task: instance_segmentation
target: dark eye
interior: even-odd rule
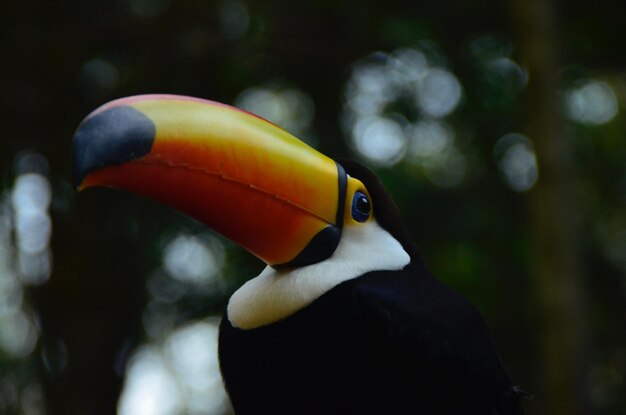
[[[363,192],[358,191],[353,195],[352,208],[352,216],[356,221],[361,222],[365,222],[368,218],[370,214],[371,210],[371,206],[370,202],[368,198]]]

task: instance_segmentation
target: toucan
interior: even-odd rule
[[[466,299],[430,275],[394,203],[372,171],[355,161],[330,159],[266,119],[222,103],[175,95],[141,95],[114,100],[93,111],[80,124],[73,138],[73,172],[75,186],[80,190],[93,187],[117,188],[143,195],[179,209],[242,246],[267,264],[260,274],[244,283],[229,299],[219,330],[219,361],[224,382],[236,414],[521,414],[524,392],[512,384],[482,317]]]

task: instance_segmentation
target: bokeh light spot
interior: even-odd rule
[[[406,139],[402,127],[395,121],[391,119],[382,117],[360,118],[355,127],[353,140],[357,151],[373,163],[380,165],[393,165],[402,158],[406,149]]]
[[[148,303],[143,312],[142,319],[144,328],[148,336],[153,339],[159,338],[173,329],[179,317],[178,309],[176,305],[158,300],[153,300]]]
[[[51,221],[46,211],[33,209],[25,209],[17,216],[15,226],[17,234],[19,235],[18,244],[19,249],[25,253],[30,254],[35,254],[43,251],[48,245],[51,233],[52,226]]]
[[[448,153],[449,157],[430,162],[430,166],[440,166],[430,171],[449,171],[441,166],[461,165],[451,161],[463,159],[448,152],[454,141],[453,131],[443,119],[457,108],[462,98],[462,87],[455,75],[440,66],[439,61],[431,62],[428,54],[418,49],[404,48],[388,54],[379,52],[354,65],[351,75],[346,84],[344,108],[341,124],[356,152],[370,163],[381,166],[392,166],[409,154],[412,162],[421,163],[438,154]],[[450,180],[437,179],[438,183],[456,182],[463,173]],[[448,174],[440,175],[433,173],[431,177],[453,177]]]
[[[565,94],[567,114],[570,119],[583,124],[594,125],[599,125],[607,123],[615,117],[618,111],[617,98],[613,89],[607,82],[595,80],[589,80],[576,87],[570,89]]]
[[[118,410],[120,415],[167,415],[179,413],[183,406],[182,398],[179,388],[160,351],[154,347],[145,347],[138,350],[130,360],[123,391],[121,395]]]
[[[22,283],[36,285],[44,283],[49,277],[51,270],[52,255],[49,246],[52,230],[52,223],[48,212],[52,197],[52,192],[47,176],[49,167],[46,158],[39,154],[31,152],[22,152],[15,159],[15,169],[17,174],[11,194],[10,216],[12,220],[11,227],[14,232],[14,240],[17,250],[16,254],[17,260],[15,264],[17,273]]]
[[[423,79],[429,71],[429,64],[425,55],[419,50],[407,48],[394,51],[388,64],[392,81],[401,85],[414,84]]]
[[[383,112],[386,106],[396,98],[399,92],[396,87],[394,80],[390,75],[387,67],[378,63],[358,64],[354,69],[347,86],[347,91],[348,99],[347,104],[352,112],[360,116],[366,116],[375,115]]]
[[[49,249],[47,249],[42,251],[34,253],[30,253],[23,251],[19,252],[18,259],[18,268],[20,272],[21,280],[26,283],[32,285],[38,285],[42,284],[48,280],[52,267],[52,255]]]
[[[208,284],[214,282],[218,275],[223,262],[224,252],[223,246],[218,240],[213,238],[208,242],[194,236],[182,234],[178,236],[174,239],[166,246],[164,254],[164,266],[167,272],[173,277],[182,281],[197,284]]]
[[[417,86],[418,93],[416,97],[417,106],[428,116],[439,118],[449,115],[457,106],[461,100],[462,92],[460,83],[452,73],[444,69],[434,68],[427,73]]]
[[[31,284],[41,284],[47,280],[51,271],[51,254],[49,250],[49,246],[52,230],[52,223],[48,211],[52,197],[50,185],[46,177],[38,173],[26,172],[16,178],[11,198],[14,221],[15,237],[18,250],[18,269],[24,282]],[[37,167],[29,163],[23,163],[18,163],[23,168],[33,169]],[[32,159],[31,154],[23,157]]]
[[[279,83],[259,87],[255,87],[244,90],[239,96],[236,101],[236,106],[260,116],[278,125],[301,139],[303,139],[311,144],[307,132],[310,127],[314,117],[315,109],[313,102],[309,96],[303,92],[295,88],[284,87]]]
[[[0,346],[8,355],[14,358],[21,358],[27,356],[32,353],[36,344],[38,335],[35,326],[29,317],[22,310],[17,310],[12,313],[7,313],[0,316]]]
[[[490,83],[498,84],[500,86],[506,91],[510,93],[521,91],[528,83],[528,73],[514,61],[507,57],[501,57],[490,60],[485,67],[487,74],[486,74]]]
[[[12,196],[12,201],[14,209],[19,210],[45,210],[49,207],[51,199],[51,190],[47,179],[40,174],[34,173],[26,173],[17,177],[14,184],[14,188]]]
[[[125,384],[118,407],[120,414],[159,415],[184,413],[198,415],[212,415],[229,413],[229,402],[221,378],[217,356],[218,323],[215,318],[191,323],[173,331],[161,342],[140,348],[129,360]]]
[[[518,133],[511,133],[504,136],[498,140],[494,148],[494,153],[500,169],[504,176],[507,185],[513,190],[519,192],[530,190],[535,184],[538,179],[539,173],[535,155],[532,144],[528,138]]]
[[[446,124],[440,121],[430,120],[424,120],[416,123],[409,127],[410,145],[410,152],[413,157],[419,160],[429,159],[436,156],[441,153],[453,143],[454,134],[451,128]]]
[[[211,414],[223,412],[227,403],[227,399],[219,369],[217,354],[217,348],[218,328],[216,322],[196,322],[178,330],[169,337],[165,344],[165,352],[168,359],[182,384],[187,392],[187,404],[189,412]]]

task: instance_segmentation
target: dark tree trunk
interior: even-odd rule
[[[539,170],[539,180],[529,194],[529,205],[531,218],[530,237],[532,248],[531,282],[534,295],[532,300],[542,332],[539,337],[541,362],[537,365],[545,370],[539,383],[543,390],[531,391],[536,397],[536,408],[546,414],[575,414],[584,412],[584,395],[581,378],[586,359],[584,351],[587,335],[586,302],[580,253],[580,214],[577,196],[577,179],[572,160],[573,145],[565,130],[559,94],[559,43],[554,1],[549,0],[512,0],[512,18],[517,30],[520,59],[529,72],[529,84],[525,93],[524,131],[534,144]]]

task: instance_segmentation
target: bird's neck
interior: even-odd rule
[[[227,309],[227,316],[232,325],[241,329],[253,329],[279,321],[305,307],[340,283],[356,278],[371,271],[392,271],[401,269],[410,263],[410,257],[397,240],[373,220],[366,224],[355,226],[346,226],[343,230],[341,240],[334,254],[325,261],[303,267],[286,270],[277,270],[269,266],[264,269],[261,274],[247,282],[231,296]]]

